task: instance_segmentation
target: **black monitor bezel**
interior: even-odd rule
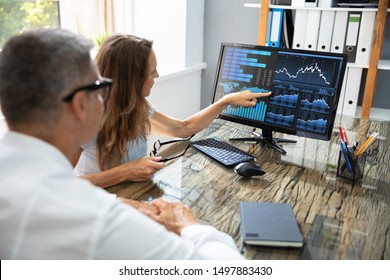
[[[216,68],[213,90],[213,96],[212,103],[216,103],[216,96],[218,84],[218,77],[220,76],[221,66],[224,50],[227,47],[236,47],[265,50],[274,51],[290,51],[295,53],[312,54],[317,54],[317,55],[338,57],[342,58],[340,81],[336,90],[335,99],[334,98],[335,105],[330,115],[332,121],[329,127],[327,134],[319,134],[301,131],[296,129],[290,129],[268,124],[267,123],[238,117],[221,113],[219,114],[218,118],[242,124],[274,132],[286,133],[287,134],[322,140],[329,141],[331,137],[334,125],[334,121],[336,116],[338,105],[340,99],[342,87],[348,59],[347,55],[343,53],[334,53],[318,51],[305,50],[295,49],[279,48],[255,45],[238,43],[231,43],[223,42],[220,47],[220,51]]]

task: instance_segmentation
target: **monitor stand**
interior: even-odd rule
[[[249,141],[264,144],[269,146],[284,155],[288,152],[282,148],[282,147],[277,144],[280,143],[296,143],[297,141],[289,139],[275,138],[273,138],[271,130],[266,130],[262,129],[262,133],[258,133],[254,132],[251,133],[255,135],[255,137],[241,138],[231,138],[228,140],[235,141]]]

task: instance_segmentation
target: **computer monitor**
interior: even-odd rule
[[[286,139],[273,138],[273,132],[278,132],[324,140],[329,140],[332,132],[348,56],[344,54],[267,47],[254,45],[230,43],[222,43],[216,73],[214,88],[213,102],[217,101],[225,95],[239,91],[249,90],[253,92],[264,92],[273,91],[269,97],[258,99],[256,106],[249,108],[229,106],[220,114],[219,118],[259,128],[263,131],[255,138],[235,138],[229,140],[254,140],[268,144],[283,154],[287,152],[277,144],[283,142],[291,142]]]

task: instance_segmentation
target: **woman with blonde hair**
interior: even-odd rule
[[[82,146],[80,151],[81,153],[74,171],[76,175],[81,176],[89,180],[94,184],[104,188],[127,180],[136,181],[146,181],[156,172],[165,166],[160,157],[147,157],[147,139],[151,132],[171,137],[185,138],[198,132],[207,126],[213,120],[230,104],[239,106],[252,107],[256,105],[256,99],[271,94],[269,93],[255,93],[248,91],[238,92],[229,94],[213,104],[184,120],[180,120],[159,112],[155,108],[147,99],[154,84],[154,79],[159,77],[157,69],[157,62],[152,41],[130,35],[112,35],[103,42],[96,57],[96,62],[102,75],[114,81],[109,95],[105,102],[105,109],[100,130],[95,140]]]

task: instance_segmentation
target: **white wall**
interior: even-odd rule
[[[156,53],[160,78],[156,79],[156,83],[152,91],[150,99],[160,111],[178,118],[185,118],[200,110],[201,88],[201,72],[206,66],[203,62],[203,37],[204,15],[204,0],[133,0],[134,4],[132,8],[134,13],[133,30],[134,34],[148,39],[153,40]]]
[[[244,7],[244,3],[259,3],[259,0],[205,0],[204,27],[204,60],[207,64],[207,70],[204,72],[202,80],[202,95],[201,106],[205,107],[211,103],[214,82],[217,63],[221,42],[256,44],[257,40],[259,13],[259,9],[250,9]]]
[[[155,105],[157,110],[163,113],[165,113],[177,118],[183,119],[197,112],[200,107],[200,101],[201,73],[201,69],[202,65],[197,66],[184,71],[176,73],[157,79],[150,96],[149,99]]]
[[[204,32],[204,0],[191,0],[187,1],[186,12],[186,20],[187,18],[185,45],[186,49],[185,58],[185,66],[187,67],[197,65],[201,62],[203,62],[203,54]]]

